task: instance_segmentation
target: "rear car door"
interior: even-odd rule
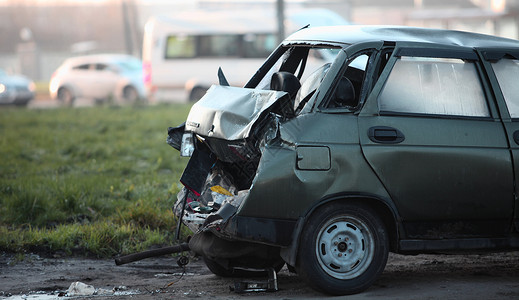
[[[94,98],[103,99],[113,96],[119,79],[117,72],[111,65],[104,63],[96,63],[92,71],[92,77],[94,84],[92,87],[91,93]]]
[[[69,84],[74,86],[74,91],[77,97],[91,97],[90,88],[89,88],[92,84],[91,70],[93,67],[93,65],[89,63],[85,63],[73,66],[69,72],[65,75],[63,80],[65,84]]]
[[[519,86],[516,79],[519,78],[519,49],[506,49],[500,48],[498,49],[480,49],[481,56],[484,58],[484,65],[494,90],[494,92],[509,142],[514,164],[516,196],[518,193],[519,179],[516,174],[519,174]],[[516,197],[515,202],[515,210],[514,217],[516,230],[519,230],[519,201]]]
[[[509,232],[514,199],[512,162],[506,135],[482,72],[482,67],[474,50],[460,47],[452,47],[432,49],[423,45],[410,44],[403,47],[397,47],[394,52],[359,116],[359,129],[361,146],[365,157],[385,187],[397,208],[404,226],[407,239],[437,239],[492,236]]]

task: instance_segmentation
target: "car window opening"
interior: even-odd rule
[[[496,76],[504,98],[507,108],[509,113],[512,118],[519,118],[519,97],[517,96],[519,92],[519,86],[516,82],[517,75],[519,72],[519,60],[513,59],[504,58],[492,63],[492,68]]]
[[[294,115],[297,115],[308,101],[313,95],[322,81],[332,62],[340,51],[336,48],[332,48],[300,46],[294,46],[285,50],[285,51],[272,66],[256,87],[260,89],[266,89],[289,92],[290,102]]]
[[[473,117],[486,117],[490,115],[485,96],[474,62],[460,59],[419,57],[402,57],[397,60],[379,97],[380,110],[394,112]]]
[[[322,106],[325,108],[330,108],[334,109],[341,108],[345,108],[349,110],[352,110],[359,106],[360,99],[368,63],[371,54],[361,54],[349,60],[348,65],[346,69],[337,82],[333,93],[327,103]]]

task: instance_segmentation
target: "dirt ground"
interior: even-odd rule
[[[328,297],[309,288],[294,274],[283,268],[278,275],[279,292],[257,292],[245,294],[237,294],[228,289],[238,279],[220,278],[210,273],[201,260],[193,260],[186,266],[185,271],[177,265],[176,258],[170,256],[146,259],[117,267],[113,260],[103,260],[72,258],[42,258],[36,255],[26,255],[25,260],[17,263],[14,255],[3,253],[0,257],[0,299],[16,300],[21,299],[68,299],[73,297],[63,297],[71,283],[78,281],[96,287],[101,295],[88,296],[79,298],[112,299],[259,299],[315,299]],[[459,255],[428,255],[404,256],[391,254],[385,270],[381,277],[373,286],[363,293],[357,295],[340,297],[329,297],[335,299],[464,299],[519,299],[519,251],[506,253]]]

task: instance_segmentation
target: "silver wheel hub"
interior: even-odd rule
[[[353,216],[339,216],[329,220],[325,225],[320,228],[317,239],[315,251],[321,268],[332,277],[339,279],[350,279],[355,278],[363,274],[370,264],[373,259],[374,251],[374,239],[373,234],[364,222]]]

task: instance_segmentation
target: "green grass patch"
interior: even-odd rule
[[[187,162],[177,151],[166,144],[167,127],[178,125],[184,121],[189,110],[189,105],[174,104],[152,106],[137,106],[121,107],[101,106],[89,108],[34,110],[7,108],[0,110],[0,202],[0,251],[34,251],[40,249],[47,251],[63,251],[67,253],[94,254],[98,256],[108,256],[142,250],[152,245],[172,244],[176,219],[170,211],[179,189],[178,180]]]
[[[28,251],[51,254],[56,253],[71,255],[82,255],[89,256],[94,255],[98,257],[110,257],[117,253],[126,254],[147,249],[152,246],[170,244],[174,234],[157,229],[151,229],[148,227],[140,227],[131,223],[124,225],[119,224],[108,221],[100,221],[86,225],[77,223],[64,225],[60,225],[52,229],[36,228],[29,227],[25,228],[10,229],[4,226],[0,227],[0,233],[2,237],[0,240],[0,248],[20,253]]]

